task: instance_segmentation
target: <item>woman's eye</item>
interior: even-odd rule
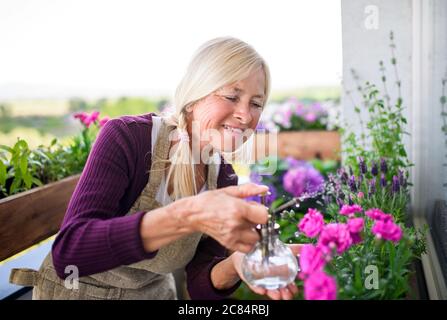
[[[252,104],[257,108],[261,109],[264,107],[262,105],[255,103]]]
[[[237,97],[228,96],[224,97],[228,100],[232,101],[233,102],[237,101]]]

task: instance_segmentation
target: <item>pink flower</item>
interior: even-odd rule
[[[392,222],[393,218],[392,215],[384,213],[383,211],[377,208],[373,208],[366,211],[365,214],[367,216],[374,220],[385,221],[391,220]]]
[[[317,271],[307,278],[304,282],[304,296],[306,300],[336,300],[336,295],[337,289],[336,282],[334,278],[329,276],[321,271]]]
[[[352,205],[345,205],[347,204],[343,205],[339,212],[341,215],[345,215],[350,217],[354,216],[355,213],[364,211],[363,210],[363,208],[359,205],[356,204]]]
[[[400,226],[396,224],[391,220],[382,221],[380,220],[376,220],[371,230],[372,233],[376,235],[377,238],[382,239],[389,240],[395,242],[399,242],[402,237],[402,230]]]
[[[318,271],[322,271],[326,262],[324,258],[323,251],[318,247],[311,244],[305,244],[301,249],[299,257],[299,264],[301,270],[299,275],[300,279],[305,279],[313,273]]]
[[[79,113],[75,113],[73,116],[75,117],[73,118],[80,119],[81,122],[84,122],[84,119],[88,117],[88,113],[84,112],[77,112]]]
[[[353,219],[349,219],[347,223],[349,231],[349,232],[354,233],[359,233],[363,230],[364,224],[364,219],[362,218],[351,218]]]
[[[331,254],[333,250],[336,250],[338,254],[341,254],[348,249],[352,245],[352,241],[349,230],[347,224],[337,223],[330,223],[325,226],[322,231],[320,235],[318,240],[318,244],[322,249],[324,253]]]
[[[99,126],[102,127],[103,127],[108,120],[109,120],[111,119],[107,116],[103,117],[99,122]]]
[[[349,219],[347,223],[350,234],[352,240],[352,244],[357,244],[361,242],[362,240],[360,234],[364,227],[364,219],[362,218],[352,218],[354,219]]]
[[[98,119],[99,115],[99,113],[98,111],[94,111],[83,120],[84,123],[87,128]]]
[[[364,197],[364,193],[362,192],[358,192],[357,196],[359,199],[363,199]]]
[[[310,208],[303,218],[300,221],[298,225],[299,230],[304,233],[307,237],[313,238],[317,236],[321,231],[323,228],[324,224],[324,220],[322,214],[318,211],[314,209]]]
[[[317,116],[316,114],[312,112],[308,112],[304,117],[304,119],[308,122],[312,123],[316,121],[317,120]]]

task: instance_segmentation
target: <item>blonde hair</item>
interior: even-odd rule
[[[236,38],[230,37],[219,37],[210,40],[201,45],[194,54],[188,66],[185,74],[177,87],[173,101],[175,110],[172,114],[164,116],[165,121],[170,125],[175,125],[180,132],[187,130],[187,124],[186,108],[191,107],[196,103],[210,94],[224,86],[245,79],[260,68],[264,71],[265,79],[265,101],[267,101],[270,90],[270,72],[268,66],[262,57],[248,44]],[[168,160],[171,164],[168,172],[166,181],[170,182],[173,188],[173,196],[174,200],[197,194],[195,167],[189,142],[180,138],[177,148]],[[170,184],[166,183],[166,193]]]

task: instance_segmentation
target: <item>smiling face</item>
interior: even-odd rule
[[[254,131],[260,118],[265,101],[265,77],[262,69],[258,69],[248,77],[240,81],[224,86],[202,99],[193,106],[188,127],[191,131],[191,124],[194,123],[194,127],[199,126],[200,138],[200,149],[209,144],[214,148],[221,151],[230,152],[238,148]],[[196,134],[196,128],[193,132],[194,139],[198,138]]]

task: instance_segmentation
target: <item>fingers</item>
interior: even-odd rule
[[[280,300],[281,298],[281,294],[280,290],[276,289],[277,290],[267,290],[267,293],[266,293],[268,297],[269,297],[273,300]]]
[[[252,183],[246,183],[248,184],[244,184],[236,186],[232,186],[220,189],[221,190],[229,195],[240,198],[245,198],[257,195],[264,193],[268,191],[268,187],[263,185],[259,185]]]
[[[298,289],[295,283],[292,282],[292,283],[287,286],[289,290],[292,294],[293,295],[299,294],[298,293]]]
[[[288,286],[285,287],[280,289],[281,297],[284,300],[289,300],[293,299],[293,296],[288,287]]]
[[[243,217],[252,223],[257,224],[263,224],[267,223],[268,217],[268,212],[266,207],[258,203],[246,202],[244,207],[245,209],[241,211]]]
[[[265,289],[264,288],[251,286],[249,284],[249,288],[255,293],[259,295],[265,295],[267,290]]]

